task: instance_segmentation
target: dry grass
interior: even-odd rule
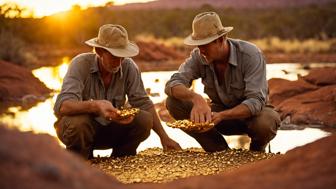
[[[271,37],[269,38],[258,39],[252,40],[248,40],[250,41],[258,46],[262,50],[268,52],[294,53],[331,53],[336,51],[336,38],[327,40],[308,39],[304,40],[293,39],[291,40],[284,40],[277,37]],[[182,49],[186,48],[183,42],[183,38],[174,37],[169,39],[157,38],[151,35],[140,35],[136,37],[136,40],[143,41],[160,43],[170,47],[173,47],[177,49]]]
[[[161,38],[157,38],[152,35],[148,34],[149,35],[142,35],[144,34],[136,36],[136,40],[138,41],[151,42],[159,43],[169,47],[180,47],[184,46],[183,43],[183,38],[178,37],[174,37],[167,39]]]
[[[253,40],[251,42],[255,43],[261,50],[269,52],[295,53],[321,53],[334,52],[336,49],[336,39],[324,40],[309,39],[303,40],[301,41],[296,39],[290,40],[282,40],[276,37],[273,37],[269,38]]]

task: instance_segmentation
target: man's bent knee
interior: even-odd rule
[[[79,140],[83,140],[87,139],[89,140],[93,139],[93,136],[95,132],[92,123],[92,119],[89,115],[83,114],[84,115],[68,116],[63,117],[57,129],[60,132],[57,132],[58,136],[65,145],[72,145],[75,143],[79,143],[84,142]]]
[[[253,148],[264,148],[276,135],[278,129],[280,125],[280,117],[278,113],[276,112],[271,108],[265,107],[260,113],[260,114],[253,118],[249,124],[248,129],[248,133],[252,140],[252,142],[251,147],[256,146]]]
[[[179,120],[183,119],[187,119],[190,117],[190,113],[193,106],[192,102],[188,101],[184,101],[177,99],[173,97],[168,97],[166,100],[166,107],[170,114],[173,118]]]
[[[146,139],[150,134],[150,132],[153,126],[153,115],[150,113],[146,111],[141,110],[137,116],[136,117],[134,121],[133,125],[135,125],[136,130],[135,134],[136,134],[138,139],[142,141]]]

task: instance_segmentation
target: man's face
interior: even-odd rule
[[[104,69],[105,70],[110,73],[116,73],[120,68],[122,59],[121,57],[117,57],[111,54],[111,53],[104,49],[100,49],[99,54],[99,55],[101,59],[102,66]]]
[[[208,64],[217,59],[221,56],[220,55],[221,42],[220,40],[216,40],[212,42],[207,44],[198,46],[199,49],[202,56],[204,56]]]

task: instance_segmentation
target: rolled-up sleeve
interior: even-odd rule
[[[128,99],[129,102],[133,107],[137,107],[143,110],[147,110],[153,107],[153,103],[148,96],[144,88],[143,82],[141,77],[141,73],[139,69],[136,65],[132,60],[129,60],[128,64],[130,64],[127,71],[127,76],[126,88],[127,86],[126,92]]]
[[[245,88],[244,95],[246,99],[241,103],[245,104],[248,107],[252,115],[254,115],[258,114],[266,103],[267,95],[267,89],[268,87],[266,79],[266,62],[261,52],[259,52],[252,55],[246,55],[244,61],[246,65],[245,64],[244,71],[244,76]]]
[[[60,94],[57,96],[56,101],[54,107],[54,112],[56,116],[60,116],[60,110],[62,103],[66,100],[72,100],[81,101],[82,99],[82,93],[84,86],[84,79],[81,73],[80,68],[80,62],[79,58],[74,58],[71,62],[69,66],[68,70],[63,80],[62,88]]]
[[[191,54],[189,58],[185,60],[185,62],[179,67],[178,72],[173,74],[170,79],[166,84],[165,88],[165,92],[168,96],[172,96],[172,88],[177,85],[181,85],[181,84],[189,88],[191,85],[193,80],[198,79],[200,76],[200,56],[198,50],[194,50]]]

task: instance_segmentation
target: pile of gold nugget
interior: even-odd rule
[[[134,116],[140,112],[140,109],[138,108],[125,108],[123,107],[117,112],[120,118],[125,119],[129,117]]]
[[[200,148],[191,148],[179,151],[169,151],[165,152],[158,148],[150,148],[141,152],[134,156],[130,156],[119,158],[96,158],[91,161],[92,166],[96,167],[113,176],[123,183],[163,183],[182,178],[200,175],[213,175],[236,169],[246,164],[272,158],[279,155],[271,153],[254,152],[242,149],[228,150],[213,153],[209,153]]]
[[[187,131],[205,131],[214,127],[214,123],[207,123],[209,122],[203,123],[195,123],[189,120],[185,120],[187,119],[183,120],[178,120],[171,123],[167,123],[167,126],[174,128],[178,128]]]

